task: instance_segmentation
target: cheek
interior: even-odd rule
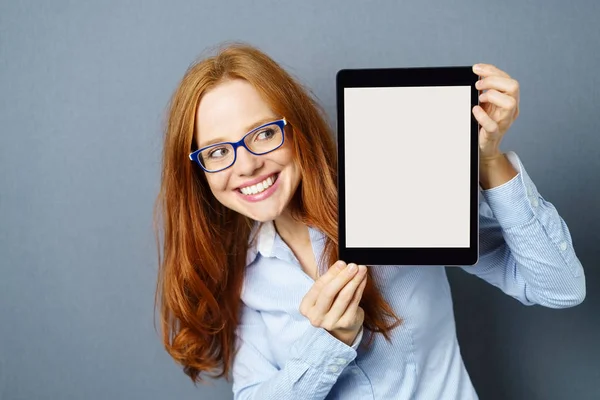
[[[211,191],[215,196],[215,197],[219,197],[219,194],[226,190],[228,181],[227,176],[218,174],[206,174],[208,184]]]
[[[274,161],[278,164],[283,168],[289,170],[292,174],[292,178],[296,179],[299,172],[299,165],[295,160],[293,154],[293,150],[288,147],[282,149],[282,151]]]
[[[281,153],[279,153],[277,158],[275,161],[279,164],[285,167],[293,167],[295,164],[293,154],[293,150],[289,147],[283,147]]]

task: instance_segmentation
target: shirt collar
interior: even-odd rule
[[[263,257],[273,257],[296,264],[299,263],[295,260],[295,256],[277,233],[273,221],[262,222],[255,222],[251,231],[246,261],[247,266],[254,262],[259,254]],[[322,253],[325,242],[325,235],[318,230],[308,226],[311,243],[318,256]],[[327,268],[318,261],[320,273],[324,273]]]
[[[255,222],[250,235],[246,264],[248,265],[254,261],[259,253],[265,257],[273,257],[274,243],[275,243],[276,233],[273,221],[269,221],[265,222]]]

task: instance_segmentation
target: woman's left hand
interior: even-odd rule
[[[482,77],[475,85],[478,91],[487,90],[479,96],[480,105],[474,107],[472,111],[481,128],[479,134],[480,161],[495,158],[502,155],[499,148],[502,138],[519,114],[519,83],[505,72],[490,64],[477,64],[473,66],[473,72]]]

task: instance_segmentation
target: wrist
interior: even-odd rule
[[[483,166],[483,167],[495,164],[502,160],[505,156],[505,154],[498,150],[498,151],[489,154],[483,155],[480,154],[479,161],[481,166]]]
[[[334,337],[348,346],[352,346],[360,330],[360,328],[357,330],[351,330],[353,331],[345,330],[337,330],[327,331]]]
[[[518,173],[512,165],[504,153],[502,153],[495,155],[480,157],[479,183],[482,189],[485,190],[491,189],[502,185],[514,178]]]

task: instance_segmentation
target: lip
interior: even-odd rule
[[[253,202],[258,202],[263,200],[269,197],[278,189],[280,181],[280,175],[274,183],[274,184],[264,191],[253,195],[245,195],[238,190],[234,190],[244,201]],[[268,174],[265,178],[269,176]]]
[[[239,186],[235,188],[236,191],[242,188],[254,185],[261,182],[265,180],[269,177],[278,174],[278,172],[274,172],[272,173],[266,174],[261,176],[257,178],[246,182]]]

